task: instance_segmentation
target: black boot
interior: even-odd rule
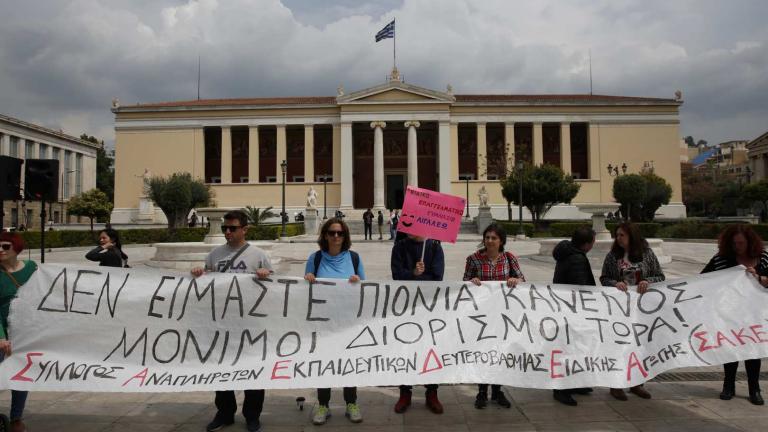
[[[559,402],[566,405],[571,406],[576,406],[577,402],[568,391],[560,390],[553,390],[553,398]]]
[[[735,393],[735,382],[729,382],[727,381],[723,383],[723,389],[719,396],[720,400],[730,400],[734,397]]]

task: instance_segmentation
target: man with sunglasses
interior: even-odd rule
[[[235,210],[224,214],[222,229],[227,243],[216,248],[210,252],[206,258],[205,268],[197,267],[190,270],[193,276],[198,277],[207,272],[244,273],[254,274],[260,279],[268,278],[272,271],[270,259],[264,251],[257,247],[249,245],[246,239],[248,224],[247,216],[243,211]],[[214,418],[206,427],[206,431],[211,432],[233,424],[235,414],[237,410],[237,403],[234,391],[216,391],[215,404],[218,410]],[[244,390],[245,396],[242,410],[249,432],[261,432],[260,420],[265,394],[263,389],[256,390]]]

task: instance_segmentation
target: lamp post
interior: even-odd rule
[[[324,194],[324,213],[323,220],[327,220],[327,183],[328,177],[327,179],[327,174],[323,174]]]
[[[523,227],[522,210],[523,188],[522,183],[523,185],[522,176],[524,167],[524,163],[522,160],[518,160],[515,165],[518,177],[519,188],[518,192],[519,222],[519,227],[517,237],[519,239],[525,239],[525,235]]]
[[[469,206],[469,176],[465,176],[466,190],[466,204],[467,204],[465,217],[468,219],[470,218],[469,211],[470,213]]]
[[[286,217],[285,198],[286,180],[286,176],[287,164],[286,160],[283,160],[280,165],[282,173],[282,203],[281,222],[282,226],[281,233],[280,237],[283,238],[287,237],[286,226]]]
[[[609,176],[618,176],[619,174],[619,167],[618,165],[614,166],[613,165],[609,163],[607,167],[608,172]],[[626,174],[627,170],[627,166],[626,163],[622,163],[621,168],[622,174]]]

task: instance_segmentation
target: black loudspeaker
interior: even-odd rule
[[[17,200],[21,198],[20,192],[21,176],[21,167],[23,163],[22,159],[15,158],[7,156],[0,156],[0,200]]]
[[[25,163],[25,199],[33,201],[38,200],[44,200],[50,202],[56,201],[58,196],[59,178],[59,161],[55,159],[27,159]]]

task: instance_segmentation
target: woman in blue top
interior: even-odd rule
[[[344,221],[338,218],[331,218],[323,224],[318,240],[320,250],[311,254],[306,262],[305,279],[311,283],[317,278],[347,279],[351,283],[356,283],[365,278],[363,266],[357,253],[350,250],[351,245],[350,230]],[[330,415],[329,407],[331,388],[317,389],[318,404],[313,414],[313,424],[320,425],[325,424]],[[344,397],[346,405],[345,415],[354,423],[360,423],[363,419],[359,408],[356,402],[357,394],[356,387],[344,387]]]

